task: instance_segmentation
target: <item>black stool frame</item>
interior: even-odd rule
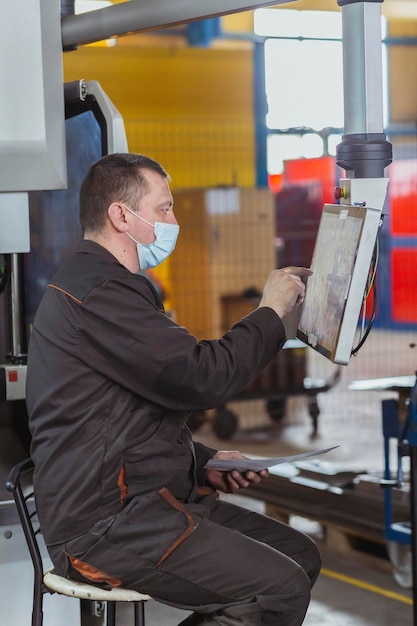
[[[55,593],[44,584],[44,570],[38,540],[41,530],[37,516],[34,492],[30,481],[28,490],[25,494],[22,485],[22,476],[33,473],[34,465],[30,458],[19,463],[11,469],[6,485],[7,490],[13,494],[14,499],[32,561],[34,570],[33,602],[32,611],[32,626],[43,626],[43,596],[47,593]],[[131,602],[134,606],[134,626],[145,626],[144,611],[144,604],[146,600]],[[107,626],[115,626],[115,612],[116,602],[108,602],[107,603],[106,619]]]

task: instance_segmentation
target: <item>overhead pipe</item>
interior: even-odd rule
[[[81,14],[73,15],[63,15],[62,20],[62,41],[64,50],[70,50],[79,45],[86,44],[136,32],[182,24],[198,20],[290,2],[295,0],[178,0],[174,2],[170,0],[130,0],[130,1]]]

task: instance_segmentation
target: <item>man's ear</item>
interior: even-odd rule
[[[108,216],[111,223],[114,229],[118,232],[125,232],[128,230],[128,226],[125,215],[125,210],[123,206],[119,203],[115,202],[110,205],[108,209]]]

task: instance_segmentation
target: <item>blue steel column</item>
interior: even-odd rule
[[[221,37],[221,24],[219,16],[209,19],[188,23],[186,27],[187,43],[191,46],[204,47],[209,47],[213,39]]]
[[[412,578],[413,582],[412,586],[413,594],[413,625],[417,626],[417,474],[416,476],[417,468],[417,381],[410,393],[407,419],[409,427],[408,441],[410,453],[410,504],[411,526],[411,542],[412,564]]]
[[[253,82],[254,104],[255,140],[255,147],[256,187],[268,187],[267,160],[267,128],[266,124],[267,104],[266,96],[265,73],[264,40],[254,41],[253,64]]]

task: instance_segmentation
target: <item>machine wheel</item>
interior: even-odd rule
[[[312,418],[313,426],[313,435],[316,435],[318,430],[318,418],[320,414],[320,410],[316,396],[311,398],[309,398],[308,406],[310,417]]]
[[[225,408],[218,408],[214,416],[212,427],[215,434],[221,439],[230,439],[237,430],[238,423],[238,419],[235,413]]]
[[[272,420],[276,421],[280,421],[285,417],[286,413],[286,398],[279,398],[281,399],[269,400],[267,403],[267,409],[268,413]]]
[[[393,576],[397,584],[401,587],[407,589],[411,589],[413,580],[412,571],[412,555],[410,546],[398,543],[394,541],[387,541],[387,550],[393,570]]]

